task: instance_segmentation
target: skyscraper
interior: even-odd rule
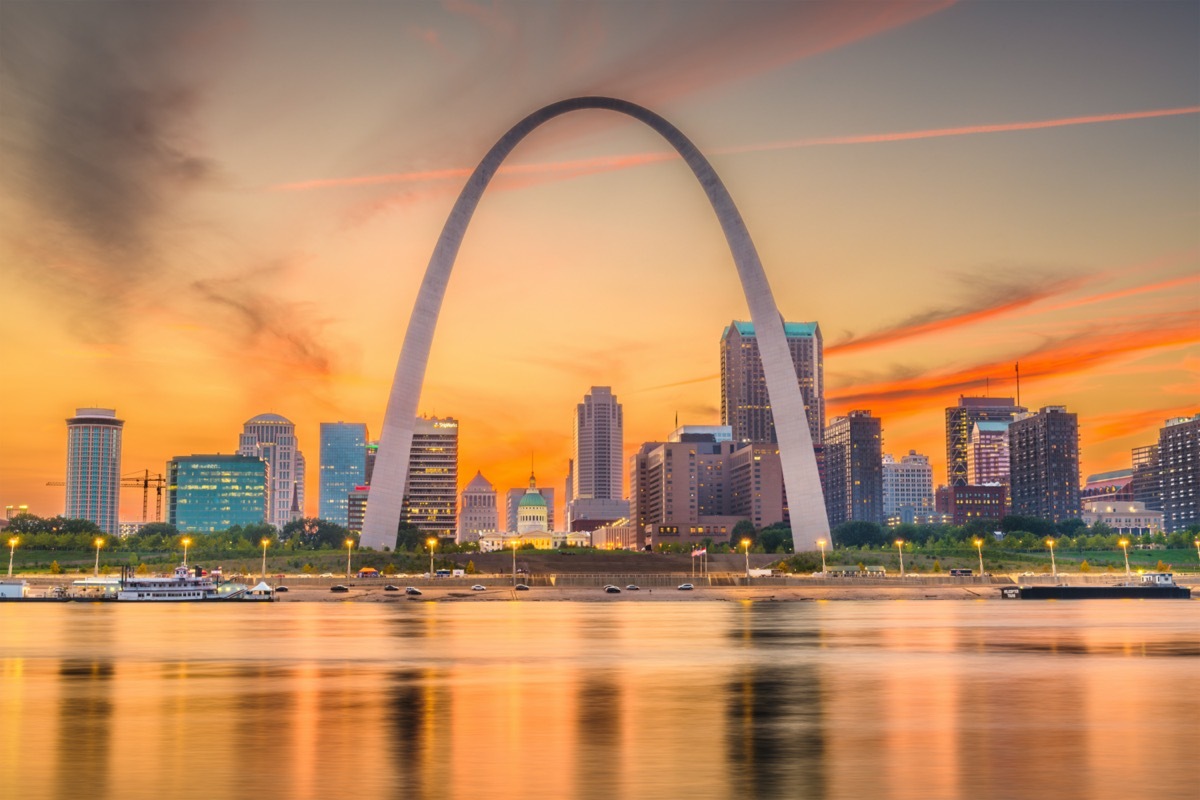
[[[623,408],[608,386],[592,387],[577,406],[573,421],[573,454],[571,500],[566,510],[566,527],[568,531],[590,529],[628,515],[628,502],[623,499]]]
[[[934,493],[932,471],[928,456],[917,454],[915,450],[911,450],[897,462],[891,454],[882,455],[882,491],[883,515],[888,522],[913,523],[919,517],[927,517],[934,510]]]
[[[65,517],[90,520],[110,535],[118,535],[119,496],[121,473],[121,448],[124,421],[116,418],[114,409],[98,408],[78,408],[75,416],[66,420],[68,436],[67,453]]]
[[[242,526],[262,524],[266,520],[267,504],[268,468],[266,462],[257,457],[237,455],[192,455],[176,457],[167,463],[168,522],[182,532],[210,532],[223,531],[235,525]]]
[[[1180,531],[1200,521],[1200,413],[1189,418],[1184,417],[1168,420],[1159,433],[1158,454],[1160,474],[1160,492],[1162,500],[1163,526],[1168,533]]]
[[[1038,517],[1056,522],[1078,517],[1081,513],[1078,432],[1077,415],[1060,406],[1048,406],[1035,413],[1021,415],[1009,425],[1010,471],[1010,487],[1013,514]]]
[[[872,416],[870,411],[857,410],[833,419],[825,430],[824,444],[825,462],[825,497],[830,527],[849,521],[865,521],[883,524],[882,439],[881,419]]]
[[[723,331],[721,346],[721,370],[722,384],[721,413],[722,425],[732,426],[733,442],[777,443],[777,438],[757,339],[753,323],[734,321]],[[823,343],[819,325],[815,323],[784,323],[784,330],[804,403],[813,446],[822,445],[825,426],[825,412],[823,370]]]
[[[281,529],[290,521],[303,516],[304,502],[304,461],[298,447],[294,423],[280,415],[270,413],[257,416],[247,421],[239,438],[238,454],[261,459],[267,463],[268,479],[267,523]]]
[[[476,475],[461,492],[457,526],[456,542],[460,544],[469,541],[478,541],[481,532],[496,532],[499,528],[499,516],[497,502],[497,493],[494,487],[478,470]]]
[[[453,538],[456,534],[457,518],[458,454],[459,426],[457,420],[451,418],[421,417],[416,419],[410,453],[408,474],[405,488],[402,520],[424,532],[443,538]]]
[[[335,423],[320,423],[319,506],[318,516],[343,526],[348,525],[349,494],[357,487],[366,483],[367,426],[363,423],[347,423],[339,421]]]
[[[960,396],[957,406],[945,408],[948,485],[966,485],[971,483],[967,465],[969,443],[975,424],[979,422],[1010,422],[1025,409],[1016,405],[1012,398],[979,397]]]

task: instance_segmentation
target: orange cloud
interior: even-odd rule
[[[1161,428],[1167,419],[1185,416],[1191,416],[1200,411],[1200,401],[1186,405],[1154,409],[1137,412],[1098,415],[1087,420],[1086,429],[1091,437],[1099,441],[1121,438],[1141,434]]]
[[[1055,281],[1045,286],[1019,290],[1013,295],[992,304],[973,308],[928,312],[850,340],[825,347],[826,355],[841,354],[885,344],[890,344],[928,334],[950,330],[1008,314],[1031,305],[1043,299],[1077,287],[1088,280],[1082,277]]]
[[[1031,380],[1082,373],[1123,356],[1155,349],[1200,343],[1200,329],[1193,314],[1173,314],[1156,319],[1154,329],[1114,328],[1086,331],[1065,339],[1054,341],[1014,358],[970,365],[953,371],[922,373],[890,381],[884,380],[848,386],[826,393],[831,415],[855,408],[868,408],[881,414],[905,415],[928,409],[930,402],[970,390],[979,390],[990,378],[1013,375],[1013,363],[1019,359],[1022,379]]]

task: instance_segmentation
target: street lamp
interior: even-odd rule
[[[184,537],[181,539],[181,543],[183,546],[183,565],[186,569],[187,565],[187,552],[188,548],[191,543],[191,539],[188,537]]]
[[[1193,542],[1196,546],[1198,558],[1199,561],[1200,559],[1200,537]],[[11,575],[11,570],[10,573]]]
[[[354,541],[352,538],[348,538],[344,541],[347,547],[347,562],[346,575],[348,579],[351,574],[351,557]]]
[[[12,578],[13,570],[13,559],[15,552],[15,548],[18,542],[18,537],[13,536],[8,541],[10,548],[10,561],[8,569],[8,577]],[[1200,554],[1200,542],[1198,542],[1198,554]]]
[[[825,549],[826,541],[820,538],[817,542],[821,553],[821,557],[822,569],[821,568],[822,577],[824,577],[826,572]]]
[[[1054,552],[1055,540],[1051,538],[1047,538],[1046,543],[1050,550],[1052,565],[1052,575],[1056,580],[1057,574]]]
[[[1128,556],[1128,549],[1129,539],[1122,539],[1118,541],[1123,550],[1125,563],[1126,574],[1127,582],[1131,577]]]
[[[895,544],[898,550],[900,562],[900,569],[901,577],[905,578],[905,571],[903,557],[903,548],[904,540],[900,539],[896,539]]]
[[[436,547],[437,541],[436,537],[429,537],[426,542],[430,552],[430,562],[429,577],[434,578],[434,548]]]
[[[513,585],[515,586],[517,581],[516,576],[516,554],[519,544],[519,538],[513,538],[512,543],[512,565]]]
[[[98,537],[93,541],[96,548],[96,555],[94,572],[94,576],[98,577],[99,558],[100,550],[104,543],[104,538]]]
[[[751,541],[749,538],[742,538],[741,543],[745,552],[745,560],[746,576],[748,580],[750,576],[748,560],[748,552]]]
[[[973,541],[977,548],[979,560],[979,575],[983,577],[984,571],[982,556],[982,549],[983,539],[976,537]]]
[[[270,541],[269,538],[264,537],[261,541],[262,549],[263,547],[262,566],[262,576],[265,580],[265,564],[267,549]]]

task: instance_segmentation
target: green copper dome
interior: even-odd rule
[[[519,508],[535,507],[546,507],[547,503],[540,493],[536,491],[531,491],[522,496],[518,505]]]

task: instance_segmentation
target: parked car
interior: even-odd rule
[[[330,593],[349,593],[349,588],[344,585],[335,585],[330,588]]]
[[[626,590],[632,591],[636,591],[640,590],[640,586],[633,584],[631,584],[626,586]]]
[[[678,590],[685,591],[689,591],[694,589],[694,585],[690,583],[684,583],[678,586]]]
[[[392,592],[399,591],[399,587],[389,584],[384,587],[384,591]]]
[[[518,584],[513,588],[518,591],[527,591],[531,589],[528,585],[521,583],[523,584]]]
[[[413,596],[417,596],[422,595],[422,591],[415,587],[410,586],[405,588],[406,595]]]
[[[611,593],[621,593],[621,589],[614,585],[609,585],[604,588],[604,592]]]
[[[332,578],[334,577],[333,573],[327,572],[326,573],[322,573],[318,576],[321,578]]]
[[[471,591],[485,591],[486,587],[480,584],[476,584],[471,587]]]
[[[284,585],[281,585],[274,588],[275,593],[285,593],[289,591],[288,587]]]

